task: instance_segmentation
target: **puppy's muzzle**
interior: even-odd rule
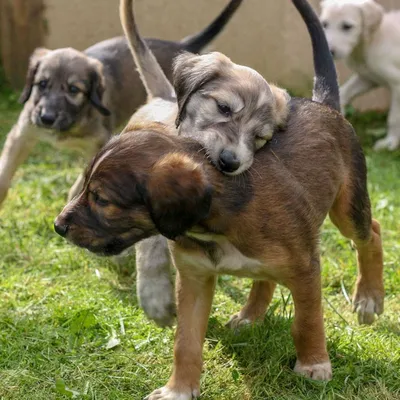
[[[225,149],[220,153],[218,163],[221,170],[221,171],[229,173],[235,172],[240,166],[240,160],[238,159],[236,154],[231,151]]]
[[[69,227],[69,225],[64,222],[59,220],[59,218],[57,218],[54,223],[54,229],[60,236],[65,237],[67,234]]]
[[[49,128],[53,126],[57,118],[57,113],[56,113],[52,111],[42,109],[40,113],[40,120],[41,124],[45,127],[49,127]]]

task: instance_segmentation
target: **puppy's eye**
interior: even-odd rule
[[[93,196],[93,200],[97,205],[101,207],[105,207],[111,203],[107,200],[103,198],[96,192],[91,192],[92,196]]]
[[[353,25],[345,22],[343,24],[342,22],[341,29],[344,31],[350,31],[353,27]]]
[[[327,21],[323,21],[322,24],[322,26],[325,30],[328,26],[328,22]]]
[[[40,82],[39,80],[38,86],[40,90],[44,90],[47,86],[48,82],[48,80],[41,80]]]
[[[232,111],[230,107],[226,105],[218,103],[217,102],[217,106],[220,113],[225,116],[228,117],[232,115]]]
[[[259,137],[256,137],[255,142],[255,146],[256,150],[258,150],[264,146],[266,144],[267,140]]]
[[[77,86],[73,85],[69,85],[68,88],[69,93],[75,95],[79,93],[80,91],[80,90]]]

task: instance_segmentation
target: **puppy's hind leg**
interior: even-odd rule
[[[13,177],[17,169],[26,159],[37,141],[37,138],[35,134],[35,129],[27,120],[26,115],[22,112],[17,123],[8,134],[0,157],[0,204],[4,201],[10,186]]]
[[[231,317],[227,324],[231,329],[236,329],[243,325],[251,324],[264,317],[266,310],[270,303],[276,286],[277,285],[273,282],[266,280],[262,281],[253,281],[252,287],[247,301],[244,307],[236,314]]]
[[[358,313],[358,319],[360,324],[371,324],[374,320],[374,314],[382,314],[384,306],[383,261],[383,252],[381,239],[380,226],[378,221],[371,219],[370,203],[366,187],[365,173],[362,171],[361,176],[355,177],[350,177],[351,181],[343,187],[330,212],[330,217],[332,221],[338,228],[344,236],[352,240],[356,246],[358,259],[358,275],[353,300],[354,311]],[[357,169],[359,174],[360,170],[364,169],[366,165],[359,165]]]
[[[176,314],[175,309],[174,292],[171,277],[171,263],[167,241],[163,236],[159,235],[142,241],[136,244],[137,292],[139,303],[148,317],[153,320],[161,327],[171,326],[174,320]]]

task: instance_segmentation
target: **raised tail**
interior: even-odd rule
[[[145,87],[149,100],[153,97],[158,97],[169,100],[176,97],[173,87],[165,75],[157,60],[147,45],[140,35],[136,23],[133,10],[133,0],[120,0],[120,18],[123,29],[126,36],[134,59],[142,81]]]
[[[336,69],[329,48],[324,31],[318,17],[310,5],[307,0],[291,0],[302,17],[306,25],[310,35],[312,43],[315,75],[313,93],[313,100],[320,103],[325,104],[340,112],[340,100]]]
[[[181,42],[187,52],[198,53],[216,37],[223,29],[230,20],[234,14],[241,4],[243,0],[231,0],[221,13],[213,22],[200,32],[185,38]]]

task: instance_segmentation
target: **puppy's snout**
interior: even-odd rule
[[[240,162],[236,154],[231,151],[225,149],[220,153],[219,160],[219,166],[222,171],[231,173],[235,171],[239,168],[240,164]]]
[[[40,118],[43,125],[48,126],[52,126],[56,120],[57,116],[57,115],[55,112],[43,109],[40,114]]]
[[[54,229],[60,236],[65,237],[68,231],[69,227],[69,226],[66,222],[61,220],[62,219],[57,218],[54,223]]]

